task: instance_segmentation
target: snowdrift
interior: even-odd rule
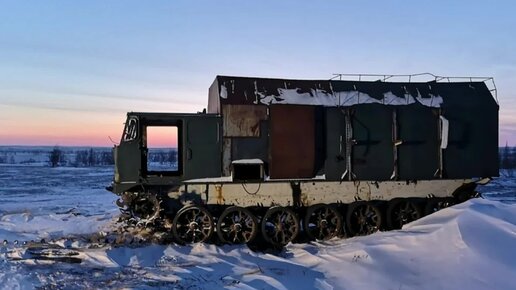
[[[74,248],[75,256],[82,260],[81,264],[51,263],[28,258],[23,248],[15,249],[4,246],[0,252],[0,285],[8,289],[56,285],[77,288],[114,288],[125,287],[142,289],[160,287],[171,289],[210,289],[227,288],[250,289],[510,289],[516,289],[516,249],[516,205],[480,199],[475,199],[444,210],[405,226],[401,231],[381,232],[369,236],[318,243],[288,245],[279,255],[252,252],[245,246],[218,246],[203,244],[189,246],[163,245],[151,245],[136,248],[132,247]],[[19,257],[20,261],[12,261],[13,256]]]

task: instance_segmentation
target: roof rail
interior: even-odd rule
[[[395,79],[406,82],[411,82],[415,80],[413,79],[425,80],[426,77],[426,82],[462,82],[466,81],[473,82],[484,82],[494,97],[498,104],[497,92],[497,88],[493,77],[461,77],[453,76],[455,77],[440,76],[430,73],[404,74],[350,74],[334,73],[330,80],[373,81],[384,81]]]

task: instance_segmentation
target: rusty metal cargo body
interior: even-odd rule
[[[357,180],[381,181],[396,180],[432,180],[498,176],[498,105],[484,82],[447,82],[405,83],[344,81],[264,79],[218,76],[210,88],[208,112],[222,115],[225,132],[223,136],[223,175],[230,175],[231,161],[246,158],[262,159],[271,179],[301,179],[323,174],[328,181]]]

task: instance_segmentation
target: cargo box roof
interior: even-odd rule
[[[396,82],[374,81],[322,80],[300,80],[221,76],[217,76],[209,90],[209,98],[208,113],[221,113],[220,106],[225,104],[254,105],[292,104],[334,107],[373,103],[388,105],[408,105],[415,104],[429,107],[440,108],[481,106],[487,108],[499,108],[489,89],[483,81],[451,82]]]

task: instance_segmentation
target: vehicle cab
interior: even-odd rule
[[[148,113],[130,112],[127,117],[120,144],[114,147],[115,173],[111,191],[118,194],[128,191],[138,191],[147,190],[153,187],[168,187],[173,188],[179,186],[181,181],[189,179],[212,177],[217,177],[221,175],[221,118],[215,114]]]

